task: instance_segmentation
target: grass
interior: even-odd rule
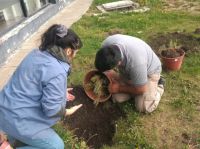
[[[105,149],[129,149],[138,148],[149,149],[153,148],[158,149],[172,149],[170,148],[183,149],[200,148],[200,103],[199,99],[200,95],[200,89],[199,85],[200,81],[200,58],[200,52],[196,52],[194,53],[189,53],[185,58],[184,63],[180,71],[176,72],[163,72],[167,82],[164,95],[157,110],[151,114],[140,114],[135,111],[131,103],[125,103],[120,105],[123,110],[128,114],[127,119],[122,119],[117,122],[117,131],[113,139],[115,144],[111,147],[107,146],[102,147]],[[147,5],[152,9],[148,12],[144,13],[136,13],[130,12],[126,13],[114,12],[108,14],[104,14],[96,16],[92,15],[94,13],[99,13],[94,6],[107,2],[111,2],[113,0],[94,0],[94,1],[89,11],[76,23],[72,27],[82,38],[84,45],[73,62],[73,66],[72,73],[68,81],[69,84],[82,84],[85,73],[93,68],[95,53],[100,46],[102,41],[107,37],[109,32],[113,32],[118,31],[124,34],[132,35],[143,39],[148,42],[150,37],[159,33],[164,33],[178,31],[192,32],[199,27],[200,15],[196,15],[185,12],[173,12],[162,10],[162,2],[157,0],[138,0],[142,5]],[[68,148],[82,149],[86,147],[83,141],[79,142],[70,132],[66,134],[67,130],[61,124],[55,125],[55,128],[64,140],[67,145],[72,144]]]
[[[86,149],[88,148],[85,142],[83,141],[79,141],[77,137],[73,135],[73,132],[69,132],[65,126],[60,122],[59,124],[58,122],[58,124],[54,126],[54,128],[59,135],[61,136],[64,141],[65,145],[65,148],[74,149]]]

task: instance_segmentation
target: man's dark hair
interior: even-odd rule
[[[95,67],[100,71],[104,72],[104,71],[112,69],[117,66],[118,63],[121,59],[121,53],[119,48],[115,45],[109,45],[111,46],[106,46],[101,48],[96,54],[95,63]]]
[[[82,46],[82,42],[79,36],[71,29],[66,29],[66,35],[63,37],[58,36],[58,29],[62,26],[58,24],[54,24],[43,34],[41,39],[41,43],[39,47],[40,50],[43,51],[56,45],[64,49],[67,48],[71,48],[72,50],[76,50],[81,48]]]

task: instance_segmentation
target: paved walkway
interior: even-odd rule
[[[37,32],[35,32],[32,36],[22,43],[22,45],[18,48],[14,54],[13,54],[8,58],[6,63],[1,67],[0,68],[0,90],[3,87],[13,73],[16,68],[22,60],[33,48],[38,47],[40,40],[41,34],[49,27],[53,24],[63,24],[69,27],[75,22],[80,19],[83,14],[87,11],[92,2],[92,0],[74,0],[73,2],[68,5],[62,10],[56,14],[56,15],[51,18],[44,24],[39,28]]]

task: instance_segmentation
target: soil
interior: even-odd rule
[[[110,29],[106,36],[106,37],[109,36],[117,34],[123,34],[124,32],[124,30],[119,28],[112,28],[114,29]]]
[[[67,109],[68,108],[74,105],[83,104],[83,106],[77,112],[70,116],[65,120],[65,123],[68,128],[73,131],[76,136],[80,139],[84,139],[89,147],[92,148],[97,149],[103,146],[104,145],[112,145],[112,139],[115,133],[116,127],[116,121],[120,118],[125,118],[125,114],[120,108],[117,104],[112,103],[111,99],[105,102],[101,103],[99,103],[96,107],[92,100],[88,98],[83,89],[82,86],[74,86],[72,94],[74,94],[76,98],[73,102],[69,102],[67,105]]]
[[[198,28],[193,32],[196,34],[200,34],[200,28]]]
[[[200,52],[200,38],[193,35],[189,33],[179,32],[172,32],[174,33],[160,34],[154,35],[148,38],[150,39],[149,44],[158,56],[160,56],[161,53],[160,48],[161,50],[163,46],[165,46],[169,45],[170,41],[176,41],[179,46],[180,44],[180,48],[184,50],[186,53],[186,57],[187,55],[187,53],[194,52]],[[198,33],[198,29],[197,29],[192,33],[196,34]]]
[[[191,146],[196,147],[194,146],[198,147],[198,141],[197,143],[198,139],[198,136],[194,134],[192,134],[182,133],[181,138],[182,136],[182,143],[186,144],[187,145],[191,145],[189,146],[193,147]]]
[[[191,1],[192,0],[165,0],[164,2],[165,6],[164,7],[165,11],[171,11],[171,10],[175,11],[173,10],[178,11],[184,11],[195,14],[200,14],[200,2],[199,0],[195,0]]]
[[[170,58],[175,58],[181,56],[181,52],[180,54],[179,49],[169,49],[162,51],[161,54],[163,57]]]

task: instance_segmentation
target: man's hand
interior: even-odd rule
[[[112,80],[119,81],[120,79],[119,73],[118,73],[113,70],[107,70],[109,71],[105,71],[104,73],[109,76]]]
[[[69,101],[73,101],[75,98],[76,97],[69,92],[73,90],[73,88],[67,88],[67,98],[66,96],[68,102]]]
[[[65,116],[67,116],[71,115],[77,111],[78,109],[82,107],[82,104],[81,104],[74,106],[69,109],[66,109],[66,113]]]
[[[108,89],[110,93],[119,93],[120,89],[120,85],[116,80],[112,80],[112,81],[109,85]]]

